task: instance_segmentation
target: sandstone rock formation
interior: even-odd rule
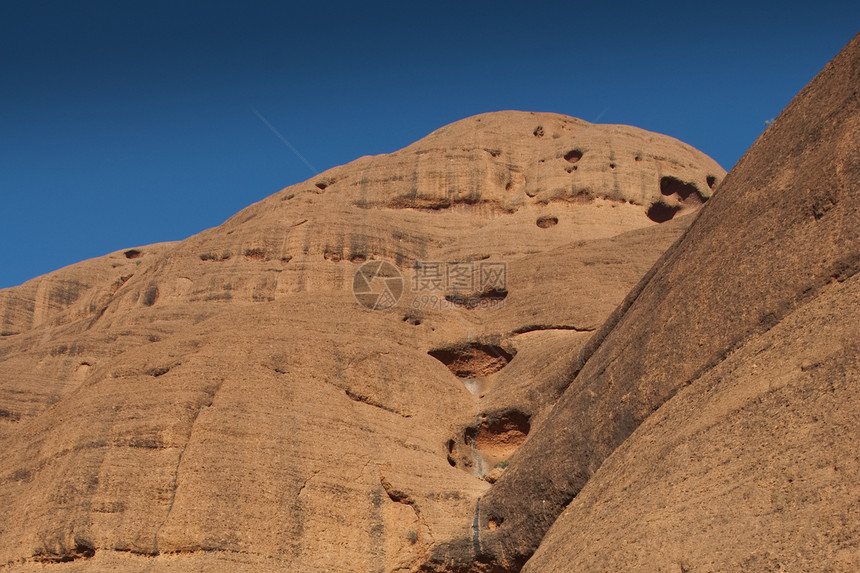
[[[860,401],[860,148],[860,39],[859,35],[799,94],[741,160],[681,240],[668,251],[567,368],[577,372],[546,421],[510,459],[510,468],[480,501],[480,523],[464,533],[460,543],[436,548],[435,564],[444,571],[452,559],[477,570],[518,570],[536,549],[525,571],[640,570],[659,571],[799,570],[856,571],[860,566],[860,448],[857,441],[856,418]]]
[[[0,571],[435,571],[442,572],[806,570],[856,571],[860,565],[860,467],[856,434],[860,301],[860,36],[804,88],[727,177],[712,160],[678,141],[629,127],[596,125],[553,114],[499,112],[458,121],[393,154],[358,159],[252,205],[221,225],[181,242],[138,247],[84,262],[0,292]]]
[[[715,200],[626,313],[615,330],[600,347],[611,347],[610,337],[631,335],[636,312],[667,316],[665,305],[646,312],[648,296],[686,293],[685,306],[699,310],[662,331],[664,367],[651,372],[649,379],[674,376],[687,386],[646,421],[607,461],[551,529],[527,571],[654,568],[682,570],[801,570],[856,571],[860,566],[860,459],[856,423],[860,393],[860,189],[860,39],[859,35],[800,93],[734,169]],[[710,284],[711,302],[695,308],[695,287]],[[721,254],[715,262],[703,264],[703,236]],[[606,544],[605,532],[625,530],[627,544]],[[723,260],[730,270],[718,276],[714,271],[697,274]],[[729,231],[734,223],[745,228],[742,234]],[[706,333],[697,343],[693,333]]]
[[[680,236],[725,173],[713,160],[674,139],[623,126],[601,126],[554,114],[500,112],[461,120],[390,156],[366,157],[284,190],[248,208],[221,225],[181,242],[138,247],[74,265],[0,293],[0,509],[0,569],[75,571],[408,571],[432,562],[433,548],[457,543],[492,479],[504,480],[508,458],[538,430],[567,384],[579,349],[656,260]],[[403,272],[403,297],[388,311],[367,310],[352,293],[357,268],[371,261],[389,261]],[[482,264],[505,264],[507,284],[449,284],[440,291],[417,290],[415,264],[424,262],[480,269]],[[393,277],[369,274],[365,286],[373,289]]]

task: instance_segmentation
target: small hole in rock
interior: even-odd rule
[[[163,366],[157,367],[152,368],[145,373],[153,377],[159,377],[165,374],[171,370],[171,366]]]
[[[124,254],[127,259],[136,259],[142,256],[142,252],[136,249],[132,249],[125,251]]]
[[[497,345],[476,343],[455,346],[428,351],[428,354],[440,361],[457,377],[469,379],[490,375],[504,368],[513,358],[514,354]]]
[[[675,206],[669,205],[661,201],[659,201],[650,206],[646,213],[647,217],[653,221],[658,223],[662,223],[671,220],[680,209],[680,206]]]
[[[260,248],[251,248],[244,251],[244,256],[248,259],[258,261],[262,261],[266,259],[265,252]]]
[[[716,181],[716,177],[712,175],[708,175],[706,179],[707,184],[709,188],[713,189],[715,187]]]
[[[502,288],[492,287],[479,292],[467,293],[454,293],[446,294],[444,299],[458,306],[471,310],[479,307],[484,308],[492,308],[491,304],[495,301],[504,300],[508,294],[507,288]]]
[[[670,176],[661,177],[660,184],[660,188],[661,194],[665,196],[676,195],[683,201],[694,195],[699,201],[703,202],[703,197],[694,183],[686,183],[677,178]]]
[[[466,440],[473,445],[482,454],[492,459],[507,460],[525,440],[530,430],[530,417],[520,411],[512,410],[485,420],[476,428],[469,428],[466,432]]]
[[[570,163],[577,163],[583,156],[583,152],[578,149],[574,149],[564,154],[564,159]]]
[[[553,216],[542,216],[537,219],[536,223],[538,227],[544,229],[552,227],[558,224],[558,218]]]
[[[533,135],[538,138],[543,137],[544,133],[542,126],[537,126],[533,132]]]
[[[327,188],[328,184],[324,182],[318,182],[314,184],[318,189],[323,190],[324,190]]]

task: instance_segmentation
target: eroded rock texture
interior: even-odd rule
[[[246,209],[220,226],[181,242],[140,247],[77,264],[0,293],[0,447],[4,462],[0,472],[0,566],[13,570],[43,570],[406,571],[430,562],[434,547],[456,543],[471,525],[477,502],[506,469],[509,457],[543,427],[549,410],[570,383],[570,367],[583,344],[684,229],[725,173],[712,159],[673,139],[625,126],[601,126],[554,114],[500,112],[459,121],[394,154],[361,159],[284,190]],[[402,271],[404,291],[397,305],[385,312],[366,310],[352,294],[356,270],[367,261],[389,261]],[[416,290],[414,266],[419,263],[506,265],[506,284],[452,283],[435,292]],[[370,274],[363,287],[372,288],[392,277]],[[666,205],[675,217],[653,217],[654,205]]]
[[[463,533],[459,543],[434,548],[433,566],[444,571],[454,562],[472,570],[519,570],[536,549],[526,571],[636,570],[691,571],[764,570],[856,570],[860,564],[857,431],[858,377],[860,234],[860,37],[854,39],[791,103],[736,166],[687,232],[660,260],[593,337],[568,369],[578,371],[541,427],[510,459],[510,468],[481,500],[477,526]]]
[[[860,400],[860,109],[860,39],[859,35],[795,98],[734,169],[712,203],[667,258],[589,360],[575,386],[603,388],[614,372],[641,406],[615,409],[638,421],[644,408],[674,394],[612,453],[552,527],[528,565],[526,571],[619,570],[757,570],[856,571],[860,566],[860,454],[856,422]],[[647,321],[652,323],[649,359],[640,368],[621,361],[600,377],[593,374],[625,340],[631,340]],[[624,532],[624,542],[610,543],[610,532]],[[665,302],[673,298],[679,303],[673,309]]]

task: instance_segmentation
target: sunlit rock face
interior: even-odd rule
[[[597,125],[555,114],[499,112],[458,121],[393,154],[362,158],[285,189],[244,210],[221,225],[180,242],[137,247],[80,263],[0,292],[0,508],[0,569],[34,570],[408,571],[436,567],[437,548],[463,545],[462,559],[480,561],[480,499],[515,470],[518,453],[546,428],[549,412],[573,381],[583,346],[648,270],[683,233],[726,174],[712,159],[674,139],[626,126]]]

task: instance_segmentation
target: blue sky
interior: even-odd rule
[[[127,247],[182,238],[216,225],[249,204],[326,169],[365,155],[395,151],[445,124],[478,113],[506,109],[556,112],[605,123],[625,123],[674,136],[704,151],[729,169],[782,108],[860,29],[860,3],[856,2],[679,2],[431,2],[415,3],[103,1],[0,1],[0,279],[0,289],[78,261]],[[255,110],[296,148],[307,164],[271,132]]]

